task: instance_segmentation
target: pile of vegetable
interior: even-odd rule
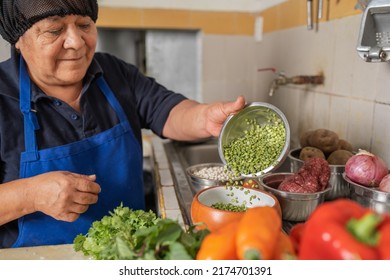
[[[327,160],[329,164],[334,165],[345,165],[348,159],[353,155],[352,150],[353,149],[351,143],[344,139],[341,139],[337,133],[331,130],[322,128],[320,129],[312,130],[304,132],[300,137],[300,144],[302,148],[299,155],[299,158],[304,161],[307,159],[314,157],[318,157]]]
[[[387,164],[386,165],[385,161],[378,156],[367,151],[360,149],[359,152],[348,160],[345,166],[345,173],[348,178],[353,181],[364,186],[372,188],[377,188],[381,191],[390,192],[390,177]]]
[[[317,158],[326,159],[330,165],[345,165],[345,175],[354,182],[370,188],[374,188],[380,191],[386,192],[390,192],[390,176],[388,166],[385,161],[378,156],[360,148],[357,153],[352,153],[352,145],[346,140],[340,138],[336,132],[326,129],[317,129],[304,132],[300,137],[300,144],[302,148],[299,154],[299,159],[305,161],[312,158]]]
[[[200,246],[202,240],[210,232],[206,229],[200,230],[196,230],[192,227],[185,231],[177,221],[170,219],[160,219],[153,211],[134,210],[120,205],[109,215],[104,216],[100,221],[95,221],[86,235],[79,234],[74,240],[74,247],[75,251],[82,251],[85,255],[98,260],[117,260],[121,259],[136,260],[190,260],[195,258]]]
[[[247,209],[246,204],[238,205],[232,203],[228,203],[218,202],[211,205],[212,208],[222,210],[234,212],[245,212]]]
[[[194,171],[193,175],[197,177],[210,180],[223,181],[230,181],[234,179],[235,178],[234,173],[230,170],[229,170],[227,166],[211,166],[207,167],[204,167]]]
[[[286,233],[282,231],[282,222],[281,217],[275,208],[268,206],[248,208],[240,220],[226,223],[218,229],[206,235],[196,256],[196,260],[260,260],[283,259],[295,259],[295,252],[293,244],[290,238]]]
[[[273,165],[277,165],[277,160],[285,144],[286,138],[286,131],[283,121],[273,112],[269,111],[267,122],[260,124],[254,119],[245,119],[248,128],[244,131],[244,135],[233,139],[229,144],[224,146],[223,149],[224,156],[228,166],[230,167],[236,176],[243,174],[249,175],[258,173]]]
[[[363,207],[356,202],[346,199],[339,199],[330,202],[326,202],[317,207],[305,223],[295,225],[291,230],[289,235],[292,240],[299,259],[308,260],[390,260],[390,215],[386,214],[379,214],[368,208]]]

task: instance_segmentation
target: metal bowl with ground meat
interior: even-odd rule
[[[331,200],[339,198],[344,198],[349,197],[350,193],[350,189],[347,182],[343,179],[342,175],[345,170],[345,165],[329,165],[331,172],[329,182],[331,189],[330,191],[326,193],[325,200]],[[303,165],[304,161],[298,158],[301,150],[301,148],[297,148],[299,149],[294,149],[290,151],[288,157],[290,161],[290,171],[293,173],[297,172]]]
[[[294,175],[294,173],[269,173],[259,177],[259,182],[261,186],[264,190],[269,192],[273,194],[278,200],[280,204],[282,212],[282,216],[283,220],[294,222],[302,222],[306,220],[316,207],[325,201],[325,196],[330,190],[329,186],[325,189],[321,191],[310,193],[299,193],[279,190],[279,184],[287,178]]]

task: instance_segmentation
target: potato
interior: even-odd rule
[[[320,158],[325,159],[325,155],[324,154],[320,149],[313,147],[308,146],[303,148],[302,148],[299,155],[299,158],[304,161],[310,158],[316,157]]]
[[[302,148],[308,146],[309,146],[308,141],[308,139],[310,136],[314,131],[307,131],[303,133],[300,136],[300,145]]]
[[[328,156],[327,160],[330,165],[345,165],[349,158],[353,156],[353,154],[351,151],[345,150],[337,150],[333,152]]]
[[[309,146],[315,147],[319,149],[325,153],[325,154],[330,153],[338,149],[339,145],[339,138],[338,134],[330,130],[326,129],[317,129],[311,134],[310,135],[308,139]]]
[[[339,139],[339,145],[338,150],[346,150],[352,152],[353,150],[352,144],[346,140],[344,139]]]

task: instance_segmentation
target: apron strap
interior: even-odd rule
[[[126,123],[127,123],[127,118],[125,112],[124,112],[122,107],[118,101],[115,97],[114,94],[103,77],[103,75],[101,75],[97,80],[98,85],[101,90],[107,99],[109,103],[117,114],[121,124]]]
[[[24,130],[25,138],[24,136],[25,144],[25,149],[26,155],[29,160],[37,160],[39,157],[37,145],[36,141],[35,130],[39,130],[39,125],[37,117],[35,112],[31,110],[31,87],[30,80],[23,57],[20,54],[20,80],[19,84],[20,92],[20,109],[24,116]]]

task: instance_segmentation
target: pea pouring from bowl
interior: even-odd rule
[[[255,102],[249,104],[237,114],[228,118],[225,123],[221,131],[218,144],[219,153],[221,160],[233,170],[235,174],[247,177],[251,177],[260,176],[280,166],[286,158],[289,149],[290,137],[290,130],[288,122],[285,116],[279,109],[272,105],[265,103]]]

